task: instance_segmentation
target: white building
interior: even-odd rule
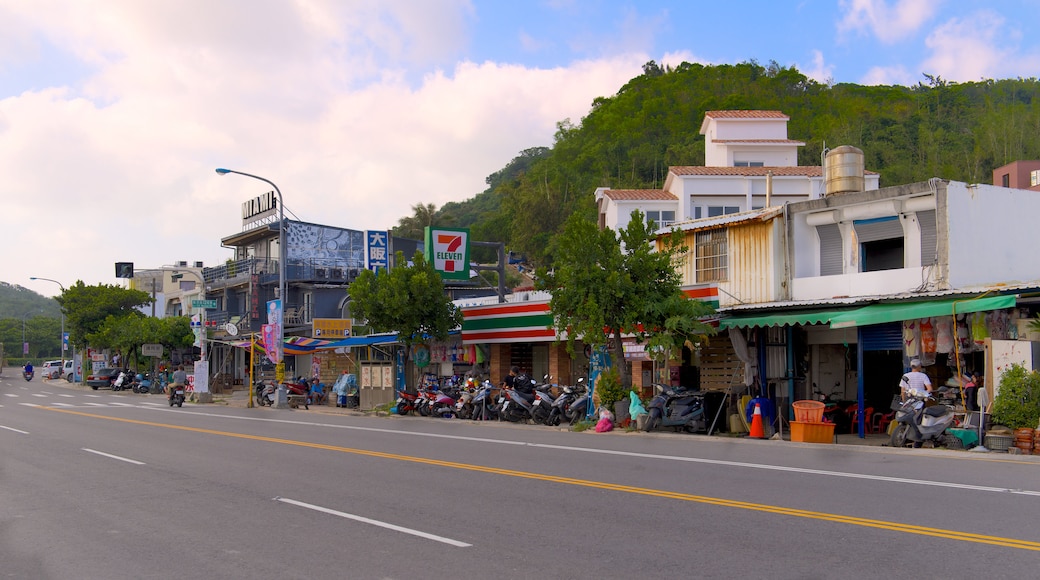
[[[798,149],[805,142],[789,139],[787,135],[788,116],[779,111],[740,110],[738,111],[707,111],[699,132],[705,136],[705,166],[670,166],[663,188],[645,190],[598,188],[595,193],[599,216],[599,225],[617,230],[625,227],[633,210],[639,209],[661,227],[670,227],[673,223],[719,216],[823,197],[824,179],[822,166],[797,166]],[[871,190],[879,188],[879,174],[867,171],[864,176],[864,189]]]

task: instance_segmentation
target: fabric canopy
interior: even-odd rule
[[[979,298],[885,303],[868,305],[859,308],[830,310],[783,311],[769,314],[759,313],[732,316],[721,319],[719,325],[720,329],[735,328],[746,328],[797,325],[828,324],[834,329],[848,328],[939,316],[1012,308],[1016,305],[1016,295],[1007,295]]]
[[[899,321],[1010,308],[1016,305],[1016,295],[1008,295],[982,298],[875,304],[841,313],[831,318],[830,323],[831,328],[844,328],[880,324]]]
[[[844,312],[843,310],[813,310],[797,312],[784,311],[780,313],[770,314],[759,313],[746,315],[739,315],[720,319],[719,324],[719,329],[736,328],[744,328],[815,324],[824,324],[830,322],[832,318]]]
[[[324,351],[357,346],[368,346],[397,343],[397,333],[389,334],[362,336],[352,337],[335,341],[316,339],[305,337],[286,337],[284,345],[284,353],[291,355],[304,355],[319,351]],[[235,341],[228,343],[233,346],[241,348],[249,348],[252,343],[247,340],[242,341]],[[256,344],[257,348],[262,349],[264,345],[262,340],[257,339]]]

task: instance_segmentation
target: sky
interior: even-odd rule
[[[0,0],[0,225],[4,235],[0,279],[52,297],[60,292],[58,285],[29,277],[51,278],[68,288],[76,282],[116,284],[114,262],[133,262],[138,270],[196,261],[215,266],[233,255],[219,240],[242,230],[241,203],[271,190],[267,183],[237,175],[217,175],[218,166],[257,175],[276,183],[284,198],[287,218],[358,230],[389,229],[415,205],[468,200],[486,188],[486,179],[526,148],[552,145],[557,122],[580,122],[595,98],[612,96],[650,60],[663,64],[733,64],[753,60],[795,67],[818,82],[914,85],[928,74],[959,82],[1035,76],[1040,69],[1040,38],[1028,25],[1040,21],[1040,3],[1027,0],[831,0],[715,2],[680,0],[177,0]]]

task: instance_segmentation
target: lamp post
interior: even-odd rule
[[[220,175],[225,175],[231,173],[249,177],[266,183],[272,186],[278,196],[279,224],[279,282],[278,297],[281,301],[280,318],[278,322],[277,337],[277,343],[276,347],[279,359],[276,364],[276,380],[280,382],[284,377],[284,315],[287,304],[285,266],[286,258],[284,209],[284,198],[279,188],[272,181],[259,176],[225,168],[218,168],[214,170]],[[278,400],[278,407],[286,406],[280,392]],[[280,391],[283,387],[279,386]]]
[[[27,316],[34,312],[25,312],[22,317],[22,353],[23,357],[28,356],[28,346],[26,340],[25,321]]]
[[[61,326],[60,349],[61,353],[60,357],[62,362],[62,372],[64,372],[65,337],[65,323],[64,308],[62,305],[60,309],[61,315]],[[65,287],[59,282],[53,279],[38,277],[30,277],[30,280],[34,281],[39,280],[48,281],[57,284],[61,290],[63,295],[66,292]]]

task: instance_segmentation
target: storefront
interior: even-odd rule
[[[1005,340],[1018,338],[1019,321],[1032,315],[1026,308],[1016,308],[1016,295],[890,302],[858,306],[835,304],[831,309],[744,313],[728,316],[721,321],[722,328],[735,328],[747,333],[756,360],[764,372],[756,372],[756,381],[762,393],[777,400],[785,416],[791,416],[787,406],[791,400],[821,399],[841,405],[848,411],[848,426],[863,435],[871,432],[877,416],[888,413],[893,395],[898,394],[899,379],[908,368],[911,359],[919,359],[935,387],[947,386],[948,403],[963,411],[959,376],[985,368],[992,357],[987,351],[987,339]],[[780,356],[767,354],[773,345],[765,338],[771,334],[788,336],[783,354],[790,372],[778,373]],[[781,382],[788,383],[788,396],[769,386]],[[766,347],[766,354],[759,351],[759,343]]]

